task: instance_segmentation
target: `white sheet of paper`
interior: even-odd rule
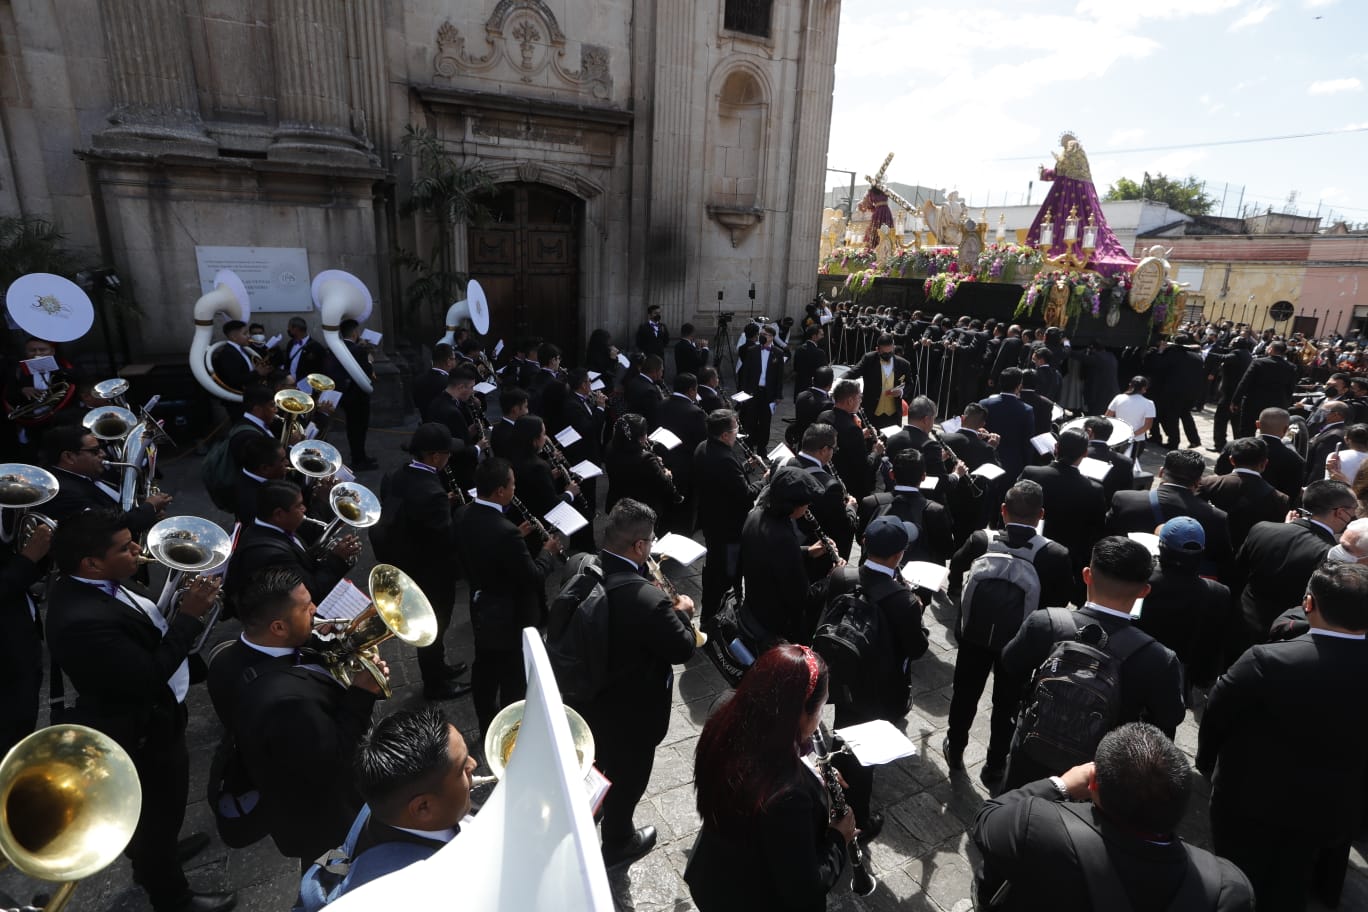
[[[59,365],[54,356],[42,356],[36,358],[24,360],[22,363],[27,367],[32,374],[55,371],[59,369]]]
[[[1132,620],[1137,620],[1141,618],[1143,609],[1144,599],[1141,598],[1136,600],[1130,613]]]
[[[1001,467],[993,463],[984,463],[970,473],[986,480],[993,480],[1005,474],[1005,470]]]
[[[496,392],[498,388],[494,383],[487,381],[482,381],[473,387],[474,391],[486,395]]]
[[[1099,482],[1103,481],[1112,469],[1112,463],[1086,456],[1079,464],[1078,468],[1085,477]]]
[[[312,388],[306,379],[301,379],[296,384],[296,389],[308,394],[312,394]]]
[[[341,465],[333,477],[339,482],[349,482],[354,481],[356,476],[346,465]]]
[[[315,439],[318,435],[319,431],[317,425],[310,421],[303,433],[303,439]]]
[[[581,440],[582,436],[572,426],[567,426],[555,435],[555,439],[560,443],[562,447],[568,447]]]
[[[794,457],[794,454],[786,444],[780,443],[769,452],[768,457],[768,461],[773,462],[777,461],[786,462]]]
[[[275,349],[282,339],[281,334],[276,334],[267,341],[266,346],[269,349]]]
[[[382,334],[370,329],[364,329],[361,333],[361,339],[373,346],[379,346],[383,337]]]
[[[693,539],[676,533],[668,533],[656,541],[652,549],[653,553],[672,559],[685,566],[692,564],[706,553],[706,546],[697,542]]]
[[[1030,442],[1037,452],[1043,455],[1052,455],[1055,443],[1055,438],[1049,431],[1030,438]]]
[[[833,315],[827,313],[823,313],[820,317],[820,324],[824,326],[830,323],[834,319]]]
[[[588,479],[600,476],[604,474],[602,468],[588,460],[584,460],[571,467],[571,471],[583,479]]]
[[[626,368],[630,367],[631,362],[626,354],[620,352],[617,357],[618,362],[620,363],[622,367]]]
[[[1152,533],[1142,532],[1129,532],[1127,537],[1144,545],[1150,552],[1153,556],[1157,557],[1159,553],[1159,545],[1160,541],[1158,536]]]
[[[493,350],[493,357],[498,358],[504,348],[504,341],[499,338]]]
[[[958,417],[950,417],[941,422],[942,433],[951,433],[956,432],[962,427],[962,420]]]
[[[886,440],[899,433],[902,429],[902,425],[900,424],[887,425],[878,429],[881,436]]]
[[[318,404],[330,404],[335,407],[339,404],[342,397],[342,393],[335,389],[321,392],[318,396]]]
[[[652,432],[647,439],[660,444],[668,450],[676,448],[682,444],[682,440],[672,432],[665,428],[661,427]]]
[[[887,720],[875,720],[839,729],[835,732],[846,742],[863,767],[885,764],[905,757],[916,756],[916,745]]]
[[[592,380],[596,380],[601,377],[601,373],[596,371],[587,371],[587,376]]]
[[[601,379],[595,379],[591,382],[590,391],[600,391],[606,388],[605,382]]]
[[[1052,420],[1059,420],[1063,418],[1065,414],[1064,409],[1057,404],[1052,407]]]
[[[942,564],[922,561],[910,561],[901,568],[901,574],[906,581],[916,587],[933,591],[943,591],[947,588],[949,575],[948,567]]]
[[[925,476],[919,484],[920,491],[934,491],[940,484],[940,476],[930,475],[932,476]]]
[[[561,502],[545,515],[544,519],[555,527],[565,535],[569,536],[588,525],[588,520],[573,507],[569,503]]]
[[[733,403],[740,404],[750,400],[753,397],[749,394],[742,391],[738,391],[730,397]]]
[[[317,607],[316,616],[320,618],[338,618],[353,619],[372,603],[370,597],[349,580],[341,579]]]

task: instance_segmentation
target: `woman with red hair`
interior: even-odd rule
[[[735,693],[708,718],[695,750],[695,783],[698,810],[703,824],[684,874],[699,912],[751,912],[756,909],[810,912],[826,909],[826,897],[842,873],[855,829],[852,813],[831,821],[829,796],[817,770],[803,759],[810,751],[827,700],[828,674],[824,661],[808,647],[782,644],[764,653],[742,680]]]

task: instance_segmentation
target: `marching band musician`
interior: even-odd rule
[[[720,387],[720,379],[717,369],[711,366],[706,366],[699,369],[698,380],[699,405],[707,415],[721,408],[731,408],[729,401],[722,393]]]
[[[234,513],[236,521],[245,527],[254,523],[257,516],[258,495],[262,487],[271,481],[285,480],[289,466],[284,447],[275,439],[262,436],[252,436],[247,439],[241,454],[241,467],[235,480],[234,499]]]
[[[760,330],[757,344],[743,353],[737,376],[737,386],[752,397],[739,408],[752,447],[759,453],[767,452],[772,417],[777,402],[782,396],[784,355],[773,345],[774,337],[770,328],[766,327]]]
[[[464,567],[470,593],[470,611],[474,635],[475,658],[472,670],[472,699],[482,734],[499,710],[525,696],[526,682],[520,637],[523,627],[544,625],[545,582],[564,548],[555,535],[538,545],[531,519],[517,523],[504,513],[516,496],[517,480],[509,461],[496,456],[481,463],[475,473],[476,497],[457,522],[456,537],[457,551]]]
[[[104,450],[99,439],[82,427],[62,427],[52,429],[45,437],[48,466],[59,483],[58,494],[43,507],[43,513],[61,524],[81,511],[119,509],[121,492],[112,485],[100,480],[105,470]],[[123,522],[137,535],[144,533],[159,519],[172,499],[171,495],[159,492],[150,495],[140,504],[121,514]]]
[[[47,405],[27,416],[13,419],[21,426],[21,442],[37,445],[42,432],[76,399],[78,373],[72,363],[58,355],[57,344],[42,339],[31,337],[24,342],[24,361],[50,356],[57,361],[58,370],[33,372],[22,360],[15,365],[4,390],[4,403],[7,414],[12,413],[16,408],[44,398],[56,383],[65,382],[69,384],[67,394],[57,402]]]
[[[538,371],[533,375],[527,388],[530,401],[530,411],[542,417],[549,427],[559,427],[568,391],[564,382],[561,369],[562,352],[559,347],[551,343],[542,343],[538,349]]]
[[[884,453],[884,442],[869,428],[862,428],[855,414],[860,408],[860,385],[853,380],[841,380],[833,389],[833,406],[818,417],[819,422],[831,425],[837,432],[837,445],[833,460],[836,473],[845,485],[849,494],[858,500],[873,492],[877,470]]]
[[[145,890],[155,912],[225,912],[236,903],[233,893],[192,893],[180,863],[209,844],[207,835],[195,834],[177,841],[185,814],[189,780],[185,698],[190,686],[189,654],[204,628],[200,620],[209,612],[218,594],[219,579],[199,576],[191,582],[174,617],[166,621],[155,604],[122,583],[137,571],[140,551],[124,518],[108,509],[76,513],[61,522],[52,547],[59,575],[49,592],[46,628],[48,647],[77,690],[77,705],[63,714],[63,721],[89,725],[115,739],[134,760],[143,794],[138,825],[124,853],[132,861],[133,879]]]
[[[252,576],[237,604],[243,630],[241,636],[214,659],[209,685],[216,707],[229,706],[228,718],[223,719],[235,742],[237,754],[249,779],[260,793],[260,810],[279,853],[300,859],[302,868],[341,842],[361,805],[352,777],[352,758],[368,727],[381,687],[372,673],[357,673],[349,686],[341,684],[319,662],[318,655],[307,648],[315,644],[313,622],[317,608],[303,580],[289,568],[275,567]],[[388,678],[388,666],[377,657],[374,664]]]
[[[665,529],[691,536],[694,526],[694,492],[692,482],[693,451],[707,438],[705,412],[697,405],[698,385],[697,377],[693,373],[679,372],[673,380],[673,392],[657,408],[657,425],[675,434],[683,443],[666,451],[663,457],[664,463],[670,470],[673,484],[679,496],[665,502],[664,509],[656,508]]]
[[[475,467],[490,447],[470,402],[479,373],[467,366],[462,366],[453,370],[448,377],[444,391],[436,396],[428,406],[428,421],[443,424],[451,434],[451,462],[453,473],[465,490],[473,484]]]
[[[641,363],[639,372],[624,379],[623,390],[627,410],[642,415],[655,428],[655,412],[664,395],[660,388],[664,371],[664,363],[662,357],[655,355],[647,355]]]
[[[510,462],[517,477],[520,490],[519,498],[533,515],[543,517],[560,502],[571,503],[580,492],[578,486],[571,479],[560,477],[559,469],[553,469],[548,460],[541,455],[548,442],[545,421],[536,415],[527,415],[518,419],[514,426],[510,444],[511,457]]]
[[[446,662],[444,641],[455,600],[459,564],[451,558],[455,543],[453,514],[464,501],[461,490],[449,490],[441,475],[451,457],[452,439],[447,427],[434,421],[420,425],[412,436],[408,449],[413,461],[387,474],[380,489],[382,509],[381,521],[371,528],[371,540],[378,560],[395,565],[410,576],[427,597],[437,618],[437,637],[431,645],[417,648],[425,700],[450,700],[470,692],[470,686],[458,684],[456,679],[467,670],[463,662],[450,667]]]
[[[5,549],[0,574],[0,692],[7,697],[0,706],[0,757],[36,728],[42,676],[41,624],[29,589],[44,577],[53,533],[50,527],[40,523],[18,550]]]
[[[306,516],[307,509],[300,487],[288,481],[271,481],[262,485],[257,495],[257,512],[253,524],[243,526],[229,564],[230,597],[235,607],[240,605],[243,591],[259,573],[268,568],[283,567],[292,570],[304,582],[314,602],[321,602],[350,569],[361,547],[356,535],[347,534],[332,542],[321,556],[303,544],[297,533]]]
[[[822,493],[813,501],[810,510],[822,529],[836,545],[840,558],[849,560],[855,529],[855,499],[847,494],[845,487],[832,469],[830,463],[835,452],[837,436],[834,428],[827,424],[815,423],[807,428],[803,435],[801,451],[784,465],[808,472],[821,487]]]
[[[288,339],[285,350],[285,369],[297,382],[312,373],[316,373],[321,371],[327,359],[327,349],[319,342],[310,338],[307,322],[301,317],[296,316],[290,318],[287,324],[287,335]]]
[[[488,434],[492,454],[506,459],[510,457],[510,444],[513,427],[518,419],[529,413],[529,394],[523,389],[516,386],[505,386],[500,389],[499,395],[501,419],[490,428]]]
[[[861,378],[863,384],[860,406],[876,428],[900,423],[902,415],[902,402],[906,384],[911,377],[911,366],[905,357],[894,355],[894,337],[888,333],[882,333],[877,338],[874,351],[866,352],[859,361],[846,375],[845,379]]]
[[[793,353],[794,398],[796,402],[804,391],[817,385],[814,380],[817,369],[829,364],[829,358],[825,349],[821,344],[826,332],[821,325],[813,324],[803,329],[804,341]]]
[[[768,471],[759,479],[751,481],[735,449],[739,428],[736,412],[729,409],[717,409],[707,416],[708,439],[697,447],[694,454],[694,482],[698,491],[698,525],[703,533],[707,549],[702,575],[702,623],[706,627],[719,610],[723,598],[728,588],[738,588],[741,581],[739,572],[742,530],[748,511],[768,476]]]
[[[280,434],[276,427],[280,415],[274,400],[274,392],[269,386],[259,383],[252,383],[243,391],[242,412],[228,431],[228,449],[235,465],[242,467],[241,453],[248,439],[259,437],[277,440]]]
[[[795,416],[786,435],[786,442],[792,447],[800,446],[805,430],[818,420],[818,416],[834,407],[831,391],[834,380],[834,372],[830,366],[824,364],[814,369],[808,388],[800,390],[795,396]]]
[[[885,515],[896,517],[916,531],[906,548],[905,559],[945,563],[954,553],[954,541],[951,515],[946,507],[926,497],[919,484],[926,477],[924,461],[920,451],[908,448],[892,458],[891,492],[872,494],[860,501],[858,509],[858,527],[862,535],[872,520]]]
[[[254,378],[264,378],[272,372],[270,362],[258,355],[250,346],[247,324],[240,320],[229,320],[222,325],[226,342],[214,352],[211,362],[214,375],[221,385],[235,392],[243,394]],[[224,400],[225,407],[234,418],[240,417],[244,404]]]
[[[575,369],[569,372],[566,383],[569,390],[561,417],[563,423],[557,432],[567,427],[573,428],[581,437],[565,449],[566,461],[573,466],[585,460],[602,467],[603,461],[603,442],[606,417],[605,400],[601,394],[594,391],[587,370]],[[597,508],[597,477],[585,478],[580,484],[584,503],[590,508],[590,515],[586,517],[592,522]]]
[[[808,512],[809,505],[821,495],[820,483],[800,469],[781,466],[757,499],[744,524],[741,541],[741,566],[745,585],[744,614],[766,633],[761,642],[766,646],[778,639],[799,643],[810,642],[816,617],[813,597],[824,582],[810,584],[806,561],[825,559],[824,546],[820,541],[807,542],[795,522]]]
[[[624,499],[630,499],[646,505],[663,521],[665,509],[674,503],[677,493],[671,470],[667,469],[661,458],[652,451],[647,422],[643,417],[634,413],[627,413],[616,421],[606,452],[604,464],[609,483],[604,509],[611,511],[616,503]]]
[[[412,394],[413,402],[422,420],[426,421],[430,419],[429,406],[445,390],[450,373],[456,365],[457,357],[452,347],[444,343],[439,343],[433,347],[431,368],[414,381]]]
[[[903,451],[914,449],[922,453],[926,474],[940,479],[930,497],[938,502],[945,503],[967,472],[967,466],[945,448],[939,440],[932,437],[936,416],[936,403],[928,397],[919,395],[912,399],[908,406],[906,423],[901,430],[889,437],[885,445],[885,455],[890,461]]]
[[[366,454],[366,438],[370,419],[371,395],[356,384],[330,350],[324,373],[334,379],[341,394],[340,404],[345,414],[345,424],[352,469],[358,471],[375,469],[379,464]],[[344,345],[361,371],[373,382],[375,377],[373,364],[372,345],[360,339],[360,325],[355,319],[346,319],[339,325],[339,332]]]

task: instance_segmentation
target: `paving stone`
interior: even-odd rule
[[[654,795],[650,800],[654,803],[672,838],[679,838],[692,835],[697,832],[702,824],[696,810],[696,796],[693,783],[690,782]]]

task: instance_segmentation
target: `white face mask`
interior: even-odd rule
[[[265,343],[267,337],[263,334],[254,334],[248,337],[251,342],[260,344]]]

